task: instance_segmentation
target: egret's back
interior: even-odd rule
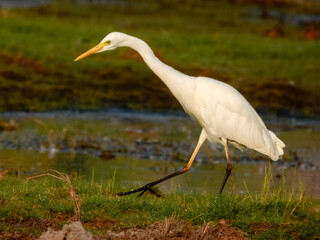
[[[278,160],[279,156],[283,154],[284,143],[272,132],[268,130],[263,122],[251,105],[247,101],[236,89],[224,83],[213,79],[203,77],[199,77],[194,79],[192,88],[194,89],[192,98],[194,103],[188,105],[189,100],[181,101],[186,111],[192,116],[198,120],[200,124],[205,130],[209,140],[215,143],[222,143],[222,139],[226,139],[230,143],[240,149],[246,147],[267,155],[273,160]]]

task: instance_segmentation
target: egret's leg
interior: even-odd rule
[[[222,183],[219,194],[221,194],[230,175],[232,170],[232,165],[229,158],[229,154],[228,149],[227,140],[225,140],[224,143],[225,152],[227,161],[227,166],[226,171],[223,182]]]
[[[150,191],[150,192],[158,197],[160,197],[160,195],[154,192],[151,188],[156,185],[164,181],[184,173],[188,171],[190,168],[202,144],[206,138],[206,136],[204,130],[203,130],[201,134],[197,145],[191,157],[186,166],[182,169],[167,176],[155,181],[149,183],[144,186],[137,189],[126,192],[121,192],[116,195],[122,196],[131,194],[139,192],[141,192],[139,196],[142,196],[146,191]]]

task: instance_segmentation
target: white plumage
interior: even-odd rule
[[[132,36],[117,32],[113,32],[106,36],[99,44],[83,54],[79,56],[76,60],[83,58],[93,53],[112,50],[118,47],[129,47],[136,50],[142,57],[151,70],[164,82],[183,107],[186,112],[202,126],[202,131],[200,135],[198,143],[187,165],[181,170],[168,176],[148,184],[138,189],[124,193],[120,193],[120,196],[142,191],[141,195],[147,190],[152,191],[151,187],[165,180],[188,171],[196,155],[202,144],[206,139],[213,143],[220,143],[225,147],[227,162],[228,164],[225,177],[220,192],[221,193],[232,169],[228,153],[228,142],[239,149],[250,148],[268,156],[273,160],[278,160],[279,156],[283,155],[283,149],[285,145],[274,133],[268,130],[263,122],[251,105],[247,101],[238,91],[229,85],[213,79],[205,77],[192,77],[184,74],[161,62],[154,54],[150,47],[142,40]]]
[[[200,107],[194,107],[190,110],[185,106],[186,110],[189,114],[196,113],[196,118],[205,130],[208,139],[212,142],[218,142],[223,144],[222,139],[226,139],[229,143],[242,150],[245,147],[252,149],[269,156],[273,160],[278,160],[279,156],[283,154],[284,143],[276,137],[274,133],[270,132],[256,112],[243,96],[235,89],[229,85],[209,78],[200,77],[195,79],[197,87],[193,97],[195,105]]]

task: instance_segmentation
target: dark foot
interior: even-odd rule
[[[129,195],[134,193],[141,192],[139,195],[139,197],[143,195],[146,191],[148,191],[152,194],[158,197],[159,198],[162,196],[151,188],[155,185],[149,184],[146,185],[140,188],[132,190],[127,192],[123,192],[117,193],[118,196],[122,196]]]
[[[229,177],[231,173],[233,166],[230,164],[228,164],[226,170],[225,176],[221,186],[219,194],[221,194]]]

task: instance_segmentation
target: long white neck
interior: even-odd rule
[[[142,57],[145,62],[150,68],[167,86],[179,101],[179,86],[182,86],[187,83],[190,77],[161,62],[154,54],[151,48],[145,42],[140,39],[130,36],[128,36],[128,39],[124,42],[123,46],[129,47],[137,51]]]

